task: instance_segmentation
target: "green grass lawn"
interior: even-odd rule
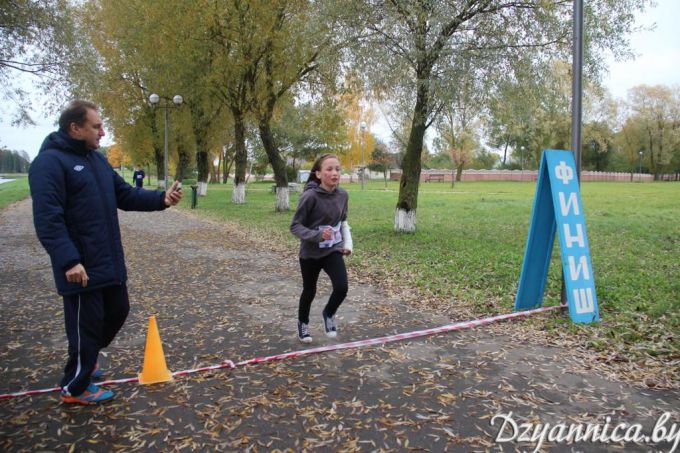
[[[15,202],[25,198],[29,196],[28,178],[26,174],[3,174],[2,176],[7,179],[13,179],[13,181],[0,184],[0,210]]]
[[[417,214],[417,233],[396,235],[392,230],[398,188],[396,182],[368,182],[363,192],[357,183],[343,185],[350,193],[350,219],[356,252],[347,262],[354,272],[367,279],[388,285],[414,289],[422,300],[439,306],[443,311],[448,306],[465,306],[478,315],[510,312],[513,307],[535,191],[535,184],[515,182],[458,182],[453,190],[448,182],[421,183]],[[558,325],[589,337],[591,346],[676,359],[680,351],[680,183],[640,183],[588,182],[581,187],[602,324],[585,328],[573,327],[565,315]],[[263,235],[294,248],[297,241],[288,230],[298,194],[291,194],[291,212],[275,213],[271,183],[248,184],[246,205],[231,204],[232,185],[210,185],[207,197],[199,197],[196,213],[237,223],[243,228]],[[28,195],[27,176],[19,175],[17,181],[0,185],[0,209]],[[544,305],[558,304],[561,276],[558,250],[553,253]],[[187,186],[181,207],[190,208],[191,189]]]
[[[17,201],[21,200],[29,196],[30,192],[28,184],[28,174],[3,174],[2,176],[7,179],[12,179],[13,181],[0,184],[0,209],[2,209]],[[146,187],[147,188],[155,189],[157,184],[156,177],[151,177],[151,185]],[[130,183],[132,172],[126,172],[125,179]],[[145,179],[145,184],[147,183],[147,179]]]
[[[417,231],[414,235],[393,233],[393,218],[398,192],[397,182],[370,182],[362,192],[359,184],[344,184],[350,194],[349,221],[352,227],[355,255],[347,261],[350,267],[373,280],[415,288],[423,299],[440,304],[462,304],[480,315],[512,311],[522,262],[536,184],[515,182],[469,182],[455,184],[434,182],[421,184],[417,212]],[[588,182],[581,187],[602,324],[577,331],[592,335],[592,346],[610,347],[611,340],[627,351],[672,357],[680,352],[680,183],[640,183]],[[291,195],[291,212],[275,213],[271,183],[255,183],[248,186],[246,205],[231,204],[231,185],[210,185],[207,197],[199,197],[196,212],[235,222],[248,229],[292,245],[298,242],[287,230],[299,195]],[[543,305],[558,304],[561,282],[559,252],[555,249]],[[188,190],[182,205],[189,206],[190,194]],[[566,315],[563,326],[571,325]]]

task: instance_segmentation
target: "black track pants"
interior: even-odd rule
[[[123,284],[63,297],[64,303],[65,325],[68,342],[68,358],[61,384],[62,389],[72,395],[79,395],[86,389],[90,382],[90,376],[94,369],[98,358],[99,351],[111,343],[126,320],[129,310],[129,303],[127,287]]]

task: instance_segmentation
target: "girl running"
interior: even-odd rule
[[[347,221],[348,193],[339,186],[341,165],[336,155],[324,154],[315,161],[300,199],[290,227],[291,232],[301,240],[299,258],[303,282],[303,288],[299,303],[297,330],[298,337],[301,342],[310,343],[312,339],[309,329],[309,315],[312,302],[315,297],[320,270],[324,270],[331,280],[332,292],[326,305],[322,312],[323,329],[328,337],[337,337],[337,328],[334,318],[337,310],[346,297],[348,289],[348,278],[343,256],[352,254],[352,239]]]

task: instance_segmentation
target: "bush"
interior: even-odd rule
[[[286,173],[288,182],[295,182],[297,179],[297,171],[295,167],[291,166],[286,166]]]

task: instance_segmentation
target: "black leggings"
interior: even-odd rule
[[[327,316],[333,316],[346,297],[348,290],[348,282],[347,273],[343,257],[340,252],[334,252],[327,256],[319,259],[300,259],[300,265],[303,281],[303,290],[299,302],[298,321],[305,323],[309,323],[309,315],[312,302],[316,294],[318,278],[322,268],[330,278],[332,285],[332,291],[327,304],[324,310]]]

